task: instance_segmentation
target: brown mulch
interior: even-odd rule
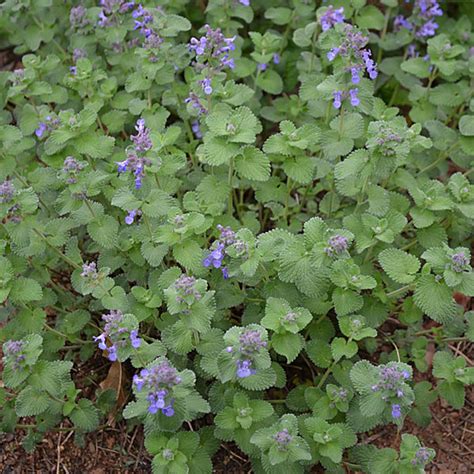
[[[25,430],[18,430],[16,434],[0,434],[0,462],[1,474],[59,473],[63,474],[107,474],[111,473],[136,474],[151,472],[150,464],[151,460],[144,447],[142,429],[139,427],[127,432],[125,424],[119,424],[114,428],[110,427],[86,436],[85,446],[81,448],[74,443],[74,432],[65,430],[48,434],[33,453],[26,453],[20,443]],[[474,472],[474,387],[467,390],[466,405],[462,410],[453,410],[441,399],[432,405],[433,420],[427,428],[421,428],[408,419],[402,432],[417,435],[424,445],[435,449],[437,454],[435,460],[426,471],[432,474],[461,474]],[[252,472],[250,463],[245,455],[232,443],[223,445],[213,458],[215,474],[248,474]],[[389,425],[369,433],[362,437],[361,441],[369,441],[380,448],[385,447],[399,448],[400,439],[395,426]],[[312,472],[322,472],[317,468]]]

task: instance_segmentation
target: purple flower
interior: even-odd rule
[[[431,459],[432,455],[429,449],[425,447],[421,447],[416,451],[413,461],[412,459],[412,464],[415,465],[425,466],[430,459]]]
[[[439,26],[437,23],[432,20],[429,20],[417,31],[416,36],[420,38],[423,37],[429,37],[434,36]]]
[[[459,273],[464,271],[469,264],[469,260],[468,257],[466,257],[465,253],[461,251],[451,256],[451,269],[455,272]]]
[[[117,361],[117,350],[115,346],[113,345],[108,347],[107,346],[108,358],[111,362],[113,362]]]
[[[165,416],[170,417],[174,415],[175,413],[174,409],[172,405],[168,405],[162,409],[162,412]]]
[[[136,216],[141,214],[141,212],[139,210],[135,209],[133,210],[131,210],[125,218],[125,223],[128,225],[132,225],[134,222]]]
[[[288,429],[285,428],[274,435],[273,438],[276,442],[279,450],[281,451],[285,451],[288,449],[288,445],[290,444],[293,439],[293,436],[289,434]]]
[[[202,103],[200,99],[195,93],[191,92],[190,91],[190,95],[186,98],[184,102],[187,104],[191,104],[192,107],[198,111],[199,115],[203,114],[207,114],[207,110]]]
[[[86,51],[80,48],[75,48],[73,51],[73,55],[72,57],[74,62],[76,63],[79,59],[88,57]]]
[[[95,262],[88,263],[88,262],[83,264],[81,276],[85,278],[97,279],[98,275],[96,264]]]
[[[210,267],[211,265],[215,268],[220,268],[222,264],[222,261],[225,255],[224,247],[225,247],[224,243],[219,242],[216,248],[209,253],[207,257],[203,261],[203,267]]]
[[[102,333],[98,336],[94,336],[93,338],[94,342],[99,342],[98,347],[102,350],[106,350],[107,348],[105,341],[106,341],[106,337],[105,333]]]
[[[239,3],[245,6],[250,6],[250,0],[239,0]]]
[[[211,83],[211,79],[210,78],[206,78],[200,81],[199,82],[205,94],[208,95],[212,94],[213,89],[212,88]]]
[[[274,53],[276,54],[273,54],[273,63],[277,65],[280,63],[280,59],[281,59],[279,54],[278,53]]]
[[[238,360],[236,361],[237,367],[236,374],[238,378],[246,378],[257,373],[255,370],[251,368],[252,364],[253,363],[249,360]]]
[[[191,128],[194,135],[196,139],[202,139],[202,134],[199,123],[198,121],[193,121],[191,124]]]
[[[267,64],[263,63],[259,63],[257,66],[258,71],[264,72],[267,68]]]
[[[267,345],[266,341],[262,340],[262,335],[260,331],[252,329],[244,329],[240,335],[239,340],[239,352],[247,356],[255,355],[260,352],[262,348],[266,347]]]
[[[391,414],[394,419],[397,419],[401,417],[401,406],[398,404],[392,404],[392,407]]]
[[[334,99],[333,104],[334,108],[339,109],[341,108],[342,102],[342,92],[340,91],[334,91],[333,93]]]
[[[3,349],[5,356],[6,361],[12,361],[12,369],[17,370],[21,367],[21,363],[25,360],[25,356],[22,352],[25,346],[25,342],[21,340],[9,340],[4,344]]]
[[[360,101],[358,97],[358,88],[354,88],[349,91],[350,96],[351,100],[351,105],[355,107],[359,105],[360,105]]]
[[[177,292],[176,301],[179,303],[185,302],[190,296],[195,300],[200,300],[202,296],[198,289],[196,287],[197,280],[194,277],[183,274],[175,281],[174,286]]]
[[[235,49],[235,37],[229,38],[225,38],[220,29],[220,28],[213,30],[209,25],[205,25],[204,28],[206,32],[204,37],[198,38],[192,37],[188,46],[190,51],[192,51],[196,54],[196,58],[202,60],[199,67],[202,68],[207,66],[218,72],[226,67],[233,68],[233,62],[227,54]]]
[[[374,80],[377,76],[378,74],[376,68],[375,62],[371,59],[371,54],[372,54],[370,50],[365,49],[361,51],[362,58],[365,64],[366,69],[370,79]]]
[[[132,330],[130,333],[130,340],[133,348],[137,348],[136,349],[140,347],[141,343],[142,340],[138,337],[138,331],[136,330]]]
[[[399,15],[395,17],[393,25],[394,29],[394,31],[399,31],[403,28],[410,30],[412,30],[413,26],[408,20],[401,15]]]
[[[82,5],[80,5],[76,7],[72,7],[70,11],[69,19],[71,27],[76,28],[82,28],[88,24],[89,23],[86,17],[87,11]]]
[[[332,256],[330,257],[340,255],[345,252],[348,248],[349,244],[348,239],[341,235],[337,234],[329,238],[326,249],[324,249],[327,255]]]
[[[335,9],[331,4],[321,16],[320,21],[323,32],[328,30],[337,23],[340,23],[344,21],[344,8]]]
[[[338,54],[340,49],[338,48],[332,48],[327,54],[327,56],[328,60],[332,62],[336,57]]]
[[[15,188],[11,180],[5,180],[4,182],[0,184],[0,203],[8,203],[12,201],[15,193]]]
[[[135,127],[137,131],[137,135],[133,135],[129,138],[134,142],[136,151],[143,153],[151,149],[152,147],[152,142],[150,138],[150,129],[145,127],[145,120],[141,118],[137,120]]]
[[[357,84],[360,82],[359,70],[357,67],[353,67],[350,69],[351,75],[351,79],[352,83]]]
[[[124,325],[123,314],[120,310],[111,310],[110,313],[102,315],[102,319],[105,323],[103,331],[99,336],[95,336],[93,340],[98,343],[99,349],[108,351],[108,359],[113,362],[118,359],[117,350],[120,348],[124,348],[130,343],[134,349],[141,346],[141,340],[138,336],[138,329],[130,330]],[[107,346],[106,342],[107,340],[111,342],[111,346]]]
[[[42,137],[48,128],[45,122],[40,122],[36,130],[35,129],[35,134],[38,138],[42,138]]]
[[[77,73],[77,67],[75,66],[70,66],[70,68],[69,69],[72,75],[76,75]]]
[[[148,410],[151,414],[155,414],[160,410],[164,415],[169,417],[174,415],[174,399],[170,398],[173,387],[181,383],[181,379],[178,374],[175,368],[170,365],[167,361],[163,361],[148,369],[142,369],[139,376],[134,374],[133,382],[139,392],[145,388],[147,391]]]
[[[211,266],[215,268],[221,268],[224,279],[230,278],[229,277],[228,269],[225,267],[221,267],[226,254],[226,247],[231,245],[235,243],[235,232],[229,227],[224,227],[221,225],[217,225],[217,229],[221,232],[218,240],[213,243],[213,247],[209,254],[204,258],[203,262],[203,266],[207,268]]]

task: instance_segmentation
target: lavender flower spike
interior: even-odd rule
[[[331,4],[327,9],[322,15],[320,19],[321,26],[323,31],[327,31],[328,30],[337,23],[340,23],[344,21],[344,8],[335,9]]]

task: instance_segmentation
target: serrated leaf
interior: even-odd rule
[[[247,146],[243,148],[240,154],[235,157],[234,164],[235,169],[239,175],[250,180],[259,181],[266,181],[270,175],[270,161],[266,155],[260,150],[254,147]]]
[[[40,284],[35,280],[30,278],[20,277],[13,281],[10,292],[9,298],[14,302],[22,302],[24,303],[32,301],[37,301],[42,299],[43,295],[43,291]]]
[[[114,248],[117,242],[117,238],[118,230],[119,226],[117,221],[113,217],[108,215],[104,215],[96,219],[88,224],[87,227],[88,232],[91,238],[101,246],[108,249]]]
[[[81,430],[89,432],[94,430],[98,426],[99,422],[99,413],[97,409],[93,405],[92,401],[82,398],[84,399],[80,399],[78,403],[69,416],[75,427]]]
[[[437,322],[446,323],[452,320],[456,314],[457,310],[457,305],[453,299],[452,290],[441,281],[437,281],[434,275],[423,275],[417,282],[413,298],[416,305],[426,314]]]
[[[379,262],[386,273],[396,282],[402,284],[411,283],[415,278],[421,264],[417,257],[399,249],[391,248],[381,252],[378,257]]]
[[[31,387],[27,387],[21,391],[16,398],[15,405],[15,410],[18,416],[22,417],[39,415],[48,409],[51,399],[47,393],[39,390],[34,389]]]

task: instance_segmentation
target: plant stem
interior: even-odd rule
[[[390,298],[391,297],[396,296],[396,295],[404,292],[412,288],[412,285],[406,285],[394,291],[393,291],[386,294],[386,296]]]
[[[81,267],[80,266],[65,255],[57,248],[49,242],[47,238],[38,230],[34,228],[33,227],[33,231],[53,250],[67,263],[71,266],[76,269],[80,269]]]
[[[233,171],[233,158],[231,158],[229,163],[228,178],[229,193],[228,198],[228,207],[227,211],[230,218],[233,214],[233,191],[232,187]]]

